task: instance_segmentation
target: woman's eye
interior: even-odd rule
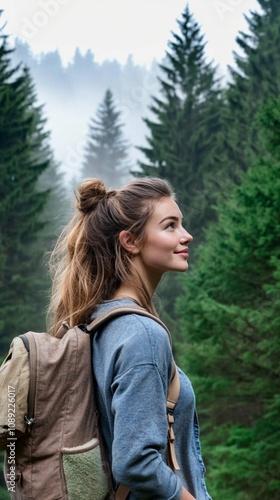
[[[174,225],[175,227],[174,222],[170,222],[166,227],[166,229],[170,229],[168,228],[174,229]]]

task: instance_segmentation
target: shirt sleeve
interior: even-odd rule
[[[112,449],[112,470],[115,482],[124,484],[130,489],[133,498],[161,500],[179,500],[181,496],[182,485],[180,480],[167,465],[164,458],[166,451],[168,426],[166,412],[166,399],[169,379],[165,362],[164,366],[160,360],[167,356],[172,358],[168,338],[165,343],[158,335],[152,347],[153,355],[149,346],[144,337],[141,346],[130,343],[126,351],[125,346],[120,357],[129,359],[137,348],[137,364],[128,363],[128,369],[115,375],[111,388],[112,392],[112,412],[114,419],[114,435]],[[160,356],[156,357],[157,349],[160,349]],[[166,349],[166,355],[161,351]]]

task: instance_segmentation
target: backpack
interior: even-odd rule
[[[111,319],[120,315],[132,313],[147,316],[158,322],[168,331],[165,325],[156,317],[139,307],[126,307],[122,306],[111,310],[95,319],[89,325],[81,325],[70,328],[64,322],[55,337],[47,333],[28,332],[13,339],[9,352],[0,369],[0,449],[5,451],[5,479],[8,490],[13,500],[126,500],[130,490],[124,485],[119,485],[117,492],[113,490],[110,468],[99,431],[94,379],[92,371],[92,345],[91,338],[95,331]],[[174,373],[169,389],[167,404],[168,424],[168,464],[174,469],[179,469],[175,454],[173,428],[173,412],[178,398],[180,384],[177,370],[174,363]]]

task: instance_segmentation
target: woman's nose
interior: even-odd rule
[[[193,240],[193,236],[185,230],[183,230],[183,234],[180,239],[180,243],[186,243],[184,242],[191,243]]]

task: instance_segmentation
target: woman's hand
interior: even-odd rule
[[[181,500],[196,500],[184,487],[182,490]]]

